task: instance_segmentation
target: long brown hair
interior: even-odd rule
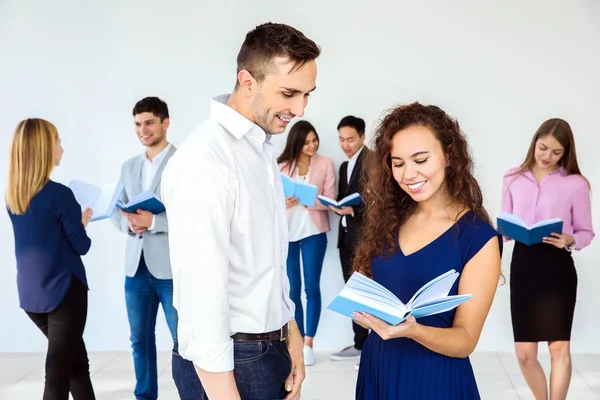
[[[393,177],[391,166],[391,158],[392,140],[396,133],[411,126],[424,126],[431,130],[441,145],[448,162],[446,169],[446,182],[452,202],[460,207],[469,208],[486,222],[491,223],[490,218],[483,206],[483,196],[479,185],[473,174],[473,163],[469,151],[467,142],[457,122],[437,106],[425,106],[418,103],[396,107],[381,121],[373,138],[374,148],[367,160],[367,167],[363,169],[362,179],[365,183],[364,198],[366,209],[356,254],[353,265],[354,269],[370,277],[372,257],[383,255],[386,248],[388,253],[393,253],[399,247],[396,238],[401,226],[414,210],[417,204],[407,193],[403,191]]]
[[[309,121],[301,120],[294,124],[290,130],[287,138],[285,147],[281,154],[277,159],[277,163],[286,163],[282,168],[283,169],[287,168],[289,174],[290,173],[295,170],[299,158],[306,141],[306,139],[310,132],[314,133],[318,143],[319,141],[319,137],[314,127]]]
[[[10,150],[8,179],[6,193],[6,201],[8,208],[13,214],[20,215],[26,212],[32,199],[48,182],[55,164],[55,152],[58,139],[58,133],[56,127],[51,123],[42,119],[33,118],[24,120],[19,123],[14,133]]]
[[[564,120],[557,118],[553,118],[543,122],[534,135],[524,161],[517,170],[508,176],[518,175],[528,170],[532,170],[535,165],[535,147],[538,140],[546,136],[550,135],[556,139],[564,148],[564,152],[558,164],[569,174],[576,174],[582,176],[577,160],[574,136],[570,125]]]

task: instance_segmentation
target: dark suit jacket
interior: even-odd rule
[[[343,162],[340,167],[338,187],[338,194],[337,199],[338,201],[347,196],[356,192],[363,195],[363,185],[360,179],[365,162],[371,151],[365,146],[359,155],[350,178],[349,184],[347,178],[348,161]],[[346,215],[346,235],[348,236],[345,241],[348,243],[348,239],[351,243],[356,243],[357,232],[361,225],[364,208],[364,202],[358,205],[353,206],[354,216],[350,215]],[[343,232],[342,219],[340,217],[338,239],[338,248],[341,248],[343,244]]]
[[[23,215],[9,214],[13,226],[17,267],[17,283],[21,307],[26,311],[36,313],[49,313],[60,305],[70,286],[72,278],[79,279],[87,287],[86,275],[81,256],[86,254],[91,246],[91,242],[82,223],[82,210],[70,188],[50,180],[32,199],[29,207]]]

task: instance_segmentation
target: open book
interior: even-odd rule
[[[345,206],[351,206],[359,204],[362,202],[362,196],[358,193],[354,193],[347,196],[340,200],[339,202],[326,196],[320,195],[317,196],[320,202],[326,206],[332,206],[340,209]]]
[[[110,217],[124,188],[123,182],[119,181],[102,186],[101,187],[78,180],[71,180],[68,186],[72,190],[77,201],[83,209],[90,207],[93,211],[90,221],[102,220]]]
[[[137,213],[138,208],[139,209],[151,212],[153,214],[159,214],[165,212],[165,207],[161,200],[156,197],[153,192],[149,191],[144,191],[131,199],[126,205],[120,201],[117,202],[117,207],[129,213]]]
[[[407,304],[403,304],[393,293],[378,283],[357,272],[353,274],[337,297],[329,304],[328,309],[352,318],[353,312],[366,312],[393,325],[399,324],[411,315],[418,318],[445,312],[453,309],[473,296],[469,294],[448,296],[448,294],[460,274],[454,270],[450,270],[422,286],[413,296]]]
[[[285,197],[293,196],[298,199],[300,204],[302,204],[306,206],[313,207],[317,196],[318,191],[318,187],[314,185],[310,184],[304,184],[296,181],[286,175],[282,174],[281,175]]]
[[[557,218],[541,221],[529,226],[523,220],[516,216],[506,212],[502,212],[497,219],[498,231],[503,235],[528,246],[542,242],[544,237],[550,237],[552,233],[562,233],[563,225],[563,221],[559,218]]]

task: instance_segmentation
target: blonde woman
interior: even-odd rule
[[[7,207],[14,231],[15,252],[17,264],[17,281],[20,305],[36,325],[48,339],[46,362],[44,400],[68,400],[70,391],[74,400],[89,400],[95,397],[89,374],[89,365],[86,349],[82,337],[87,317],[87,279],[81,256],[88,252],[92,242],[84,230],[92,214],[90,209],[82,211],[72,192],[68,187],[50,180],[50,176],[55,166],[59,164],[63,152],[56,126],[42,119],[27,119],[18,124],[12,140],[6,196]]]

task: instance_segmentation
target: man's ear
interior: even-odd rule
[[[247,97],[251,96],[257,85],[256,81],[249,71],[245,70],[241,70],[238,74],[238,81],[240,89]]]
[[[165,118],[162,123],[163,127],[165,130],[169,128],[170,124],[170,120],[169,118]]]

